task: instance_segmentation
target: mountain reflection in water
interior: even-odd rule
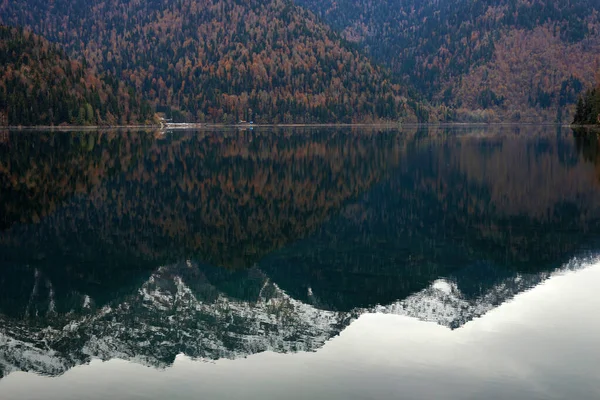
[[[596,257],[600,230],[599,141],[567,131],[529,127],[491,130],[428,128],[400,130],[315,129],[155,133],[139,131],[103,132],[9,132],[0,144],[0,377],[19,370],[55,376],[94,358],[119,358],[161,368],[171,365],[178,354],[204,359],[237,358],[268,350],[278,352],[316,351],[361,315],[373,312],[407,315],[455,330],[560,271],[582,268]]]

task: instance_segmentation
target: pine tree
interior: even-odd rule
[[[580,96],[577,103],[576,108],[576,110],[573,123],[576,124],[581,124],[585,123],[584,110],[584,101],[582,96]]]

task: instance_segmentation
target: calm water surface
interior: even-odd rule
[[[584,136],[556,127],[353,129],[272,129],[245,131],[0,132],[0,399],[399,399],[600,399],[600,296],[600,148],[596,136]]]

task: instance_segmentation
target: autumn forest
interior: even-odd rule
[[[341,0],[337,1],[289,0],[13,0],[0,2],[0,125],[45,126],[72,125],[158,125],[160,117],[177,122],[234,124],[243,121],[267,124],[313,123],[464,122],[532,122],[598,124],[600,110],[600,6],[595,0],[544,2],[540,0],[502,0],[498,1],[432,0]]]

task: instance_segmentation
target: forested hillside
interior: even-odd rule
[[[148,103],[143,101],[130,90],[114,79],[101,79],[82,63],[69,59],[59,47],[38,36],[19,29],[0,26],[0,125],[58,125],[63,123],[83,125],[143,123],[151,119],[153,114]]]
[[[587,91],[579,100],[577,104],[575,115],[573,123],[581,125],[600,125],[600,86]]]
[[[69,54],[86,59],[99,72],[112,74],[144,95],[159,112],[164,112],[176,121],[236,122],[241,119],[262,122],[342,122],[427,119],[427,113],[414,102],[406,100],[404,88],[392,82],[388,73],[373,64],[364,56],[342,43],[341,39],[311,13],[285,0],[179,0],[150,0],[146,1],[128,0],[13,0],[0,3],[0,20],[6,24],[24,26],[63,45]]]
[[[310,8],[348,40],[357,43],[378,61],[388,66],[397,74],[402,75],[433,102],[451,107],[456,111],[454,117],[463,120],[501,121],[571,121],[573,109],[580,91],[593,84],[600,60],[600,3],[596,0],[559,0],[550,2],[539,0],[381,0],[297,0],[297,3]]]
[[[27,28],[61,45],[71,58],[85,61],[93,73],[103,76],[117,99],[138,94],[150,102],[152,112],[163,112],[175,121],[232,123],[241,120],[270,123],[417,121],[573,122],[577,98],[597,82],[600,68],[600,4],[595,0],[545,2],[541,0],[379,0],[295,0],[146,0],[13,0],[0,2],[0,23]],[[127,121],[136,119],[137,113],[120,108],[127,116],[112,119]],[[64,119],[72,123],[81,122],[78,103],[74,115]],[[98,120],[111,119],[101,114]]]

